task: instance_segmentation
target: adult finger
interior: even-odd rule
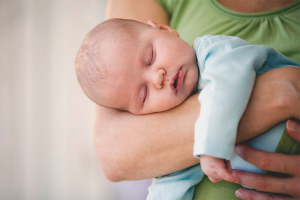
[[[272,200],[292,200],[297,199],[297,198],[286,196],[279,195],[268,193],[259,192],[252,190],[242,189],[238,189],[240,190],[237,190],[235,194],[236,194],[237,197],[243,200],[267,200],[265,199]]]
[[[246,161],[249,162],[262,169],[274,172],[284,173],[292,175],[294,175],[299,173],[300,161],[300,155],[287,155],[274,153],[270,153],[258,150],[248,146],[239,144],[240,145],[237,145],[235,149],[238,156],[239,156]]]
[[[299,142],[300,142],[300,123],[293,120],[288,120],[287,125],[286,123],[286,128],[289,135],[295,140]]]
[[[241,185],[244,185],[248,187],[253,188],[259,191],[275,193],[286,194],[299,197],[299,179],[295,178],[281,178],[267,175],[263,174],[258,174],[250,172],[247,172],[239,170],[233,170],[233,176],[237,177],[239,180]]]

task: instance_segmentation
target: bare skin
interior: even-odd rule
[[[103,107],[97,106],[96,111],[94,139],[96,154],[103,172],[108,179],[112,181],[131,180],[145,179],[162,175],[176,171],[192,165],[199,161],[192,156],[193,136],[193,127],[200,110],[200,106],[197,99],[197,95],[193,95],[182,104],[174,109],[165,112],[142,116],[136,116],[126,112],[122,112]],[[295,108],[296,105],[300,105],[299,92],[300,86],[299,79],[300,69],[282,68],[264,74],[258,77],[256,83],[249,105],[240,123],[238,134],[237,143],[253,137],[268,129],[278,122],[293,117],[299,118],[299,106]],[[107,18],[117,17],[122,18],[129,18],[145,22],[152,19],[163,24],[168,24],[168,18],[167,14],[159,4],[153,0],[139,1],[134,0],[120,1],[110,0],[108,3]],[[238,4],[251,4],[252,1],[243,1]],[[266,180],[266,184],[272,186],[272,181]]]

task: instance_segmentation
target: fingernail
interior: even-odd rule
[[[241,191],[237,190],[235,193],[236,196],[241,199],[243,198],[243,193]]]
[[[241,148],[243,148],[239,145],[236,145],[235,150],[238,155],[240,155],[242,150]]]
[[[295,132],[300,132],[300,127],[297,122],[293,121],[294,120],[289,120],[287,123],[287,128],[292,131]]]

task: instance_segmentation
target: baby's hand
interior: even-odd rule
[[[221,181],[221,180],[225,180],[231,182],[239,183],[239,179],[238,178],[233,176],[232,174],[232,170],[231,166],[230,161],[226,161],[226,160],[210,156],[205,155],[201,155],[200,159],[200,163],[203,171],[208,177],[211,181],[215,183]]]

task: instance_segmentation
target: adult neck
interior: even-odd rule
[[[298,0],[218,0],[219,3],[230,10],[242,13],[253,13],[264,12],[273,10],[286,6]]]

